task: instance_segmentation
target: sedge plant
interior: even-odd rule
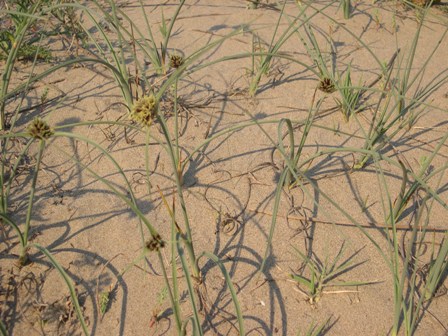
[[[176,248],[173,254],[173,259],[180,255],[184,262],[182,269],[187,279],[187,283],[190,283],[192,306],[197,308],[197,302],[194,298],[195,294],[194,289],[196,283],[200,283],[201,278],[198,262],[202,256],[212,259],[219,265],[219,260],[210,254],[202,254],[201,257],[197,257],[193,247],[193,243],[186,203],[183,196],[182,175],[182,164],[179,153],[179,135],[175,128],[174,133],[169,127],[167,122],[159,109],[159,103],[171,87],[176,92],[177,83],[185,71],[198,57],[211,48],[219,44],[229,36],[226,36],[196,52],[182,62],[175,62],[172,58],[174,68],[158,91],[154,93],[145,94],[133,103],[129,114],[130,118],[136,123],[135,129],[140,130],[147,135],[147,139],[151,138],[151,127],[156,121],[162,129],[164,141],[158,140],[160,144],[168,153],[173,171],[174,181],[177,191],[177,197],[179,201],[184,225],[174,225],[172,243]],[[179,294],[177,290],[177,277],[174,275],[174,282],[170,284],[168,275],[164,278],[167,282],[168,291],[176,318],[176,327],[180,333],[184,332],[185,326],[191,320],[182,318],[178,306]],[[146,225],[147,222],[137,208],[120,192],[105,179],[101,177],[83,164],[82,166],[115,193],[126,202]],[[150,230],[153,238],[146,243],[146,248],[158,253],[164,271],[165,267],[158,251],[166,245],[158,234]],[[193,328],[201,335],[199,319],[195,314]],[[240,333],[244,334],[241,314],[239,312]],[[128,34],[123,30],[120,36],[124,38]],[[230,277],[228,277],[227,285],[231,289]],[[237,307],[236,297],[234,294],[233,299]],[[148,140],[146,146],[146,153],[148,153]],[[63,136],[59,131],[54,134]],[[82,139],[87,142],[91,143],[87,138]],[[235,31],[230,37],[240,32]],[[177,101],[177,93],[173,97]],[[225,268],[219,266],[224,273]],[[68,137],[74,135],[62,134]],[[178,271],[173,268],[173,273]],[[177,112],[174,116],[177,120]],[[122,27],[117,24],[118,29]],[[188,255],[186,259],[183,254]],[[117,69],[118,74],[121,69]]]
[[[142,39],[142,46],[146,46],[143,50],[149,57],[153,66],[155,71],[159,74],[166,74],[167,69],[166,64],[166,60],[168,56],[168,45],[172,32],[173,27],[180,12],[186,0],[181,0],[179,3],[175,12],[169,21],[169,26],[162,12],[162,22],[159,28],[162,37],[162,41],[159,48],[150,25],[148,18],[146,14],[143,15],[145,19],[146,26],[146,30],[148,33],[150,42],[148,43],[146,39]],[[144,13],[144,9],[143,2],[139,0],[140,6]]]
[[[249,96],[255,96],[258,90],[259,85],[262,78],[269,70],[273,59],[280,56],[284,53],[279,52],[281,48],[292,36],[296,32],[304,25],[315,16],[321,12],[321,10],[317,10],[309,16],[305,16],[305,11],[310,7],[310,3],[299,7],[299,13],[292,20],[288,17],[289,22],[287,28],[278,36],[280,24],[282,19],[285,15],[285,7],[287,2],[285,1],[282,6],[279,15],[278,20],[275,26],[271,41],[267,50],[267,52],[259,53],[260,57],[259,65],[255,71],[249,87]],[[322,10],[330,6],[331,3],[326,5]]]
[[[417,228],[423,227],[423,232],[426,232],[424,228],[428,223],[421,225],[422,216],[420,212],[416,224],[412,226],[412,237],[404,262],[400,254],[397,224],[401,215],[412,197],[419,190],[426,193],[424,204],[430,199],[448,210],[448,206],[428,184],[430,180],[437,177],[441,179],[447,168],[445,164],[429,173],[426,173],[430,164],[447,141],[448,133],[441,140],[429,158],[425,159],[420,169],[417,173],[403,167],[403,163],[391,159],[381,153],[370,150],[351,148],[333,148],[326,150],[322,150],[306,159],[302,164],[306,164],[323,155],[340,152],[363,153],[372,157],[379,170],[377,174],[380,178],[380,185],[387,190],[387,184],[384,180],[384,175],[379,162],[384,161],[403,171],[402,184],[399,195],[394,199],[389,193],[386,197],[387,208],[385,206],[385,222],[389,223],[389,227],[385,231],[391,230],[390,240],[392,251],[390,255],[383,250],[375,239],[350,215],[328,195],[324,192],[308,177],[299,170],[289,169],[291,173],[305,194],[312,199],[314,198],[302,184],[306,182],[356,226],[357,226],[376,248],[390,269],[394,280],[394,319],[393,334],[396,335],[403,324],[406,334],[412,335],[420,318],[425,297],[431,297],[436,289],[446,269],[446,241],[444,241],[438,251],[433,254],[429,263],[434,268],[428,272],[429,276],[425,285],[428,289],[419,289],[419,295],[416,291],[417,275],[416,268],[408,269],[416,254],[411,253],[416,243],[422,244],[423,240],[422,235],[417,235]],[[282,185],[286,179],[287,169],[285,169],[280,177],[273,207],[273,217],[268,242],[268,248],[272,242],[279,205],[279,201],[282,190]],[[318,272],[311,272],[312,276],[302,279],[305,287],[310,289],[311,294],[316,294]],[[288,154],[279,144],[278,149],[291,169],[293,166]],[[405,295],[409,282],[412,295]],[[266,255],[259,270],[263,271]],[[410,179],[415,180],[408,187]],[[315,202],[316,207],[320,205]]]
[[[61,131],[66,125],[51,127],[42,119],[36,119],[26,132],[12,132],[1,136],[2,141],[14,137],[28,138],[28,144],[24,151],[37,147],[37,157],[31,181],[32,186],[28,200],[28,207],[24,228],[16,223],[8,212],[9,180],[2,194],[2,206],[1,219],[16,231],[21,247],[21,260],[27,260],[29,248],[36,247],[28,241],[41,161],[48,148],[58,150],[104,185],[127,205],[147,228],[150,236],[144,243],[144,251],[151,257],[155,256],[160,263],[169,299],[173,308],[174,323],[178,334],[187,334],[192,328],[193,334],[202,335],[198,289],[201,285],[200,260],[206,257],[216,263],[221,271],[234,303],[240,335],[245,335],[244,321],[232,281],[223,264],[215,255],[207,252],[196,254],[183,189],[182,173],[189,158],[201,148],[221,136],[246,127],[271,123],[278,124],[278,137],[273,143],[281,154],[285,163],[277,188],[274,214],[267,245],[272,243],[274,230],[281,194],[286,186],[298,185],[302,188],[305,182],[315,189],[337,209],[356,225],[359,224],[306,176],[304,168],[314,159],[331,153],[346,152],[369,156],[376,163],[381,181],[384,177],[380,165],[381,160],[401,169],[403,165],[380,153],[379,148],[372,146],[364,148],[333,148],[317,152],[305,161],[303,151],[310,130],[315,126],[314,117],[321,103],[314,107],[314,100],[303,126],[303,135],[296,150],[293,123],[287,119],[262,121],[253,120],[233,126],[208,138],[193,151],[183,162],[180,156],[181,144],[178,128],[177,97],[178,83],[187,73],[195,70],[194,64],[204,53],[238,32],[233,33],[199,50],[183,60],[164,78],[161,86],[156,90],[144,92],[141,98],[135,100],[129,88],[129,77],[125,66],[126,50],[123,46],[128,42],[135,42],[135,46],[148,54],[152,53],[161,62],[151,70],[164,72],[168,39],[178,11],[168,27],[164,18],[161,33],[166,40],[165,49],[154,45],[146,46],[141,34],[133,29],[140,36],[135,40],[132,32],[119,22],[118,15],[128,19],[123,12],[112,3],[112,11],[110,16],[119,41],[117,51],[113,42],[99,24],[97,18],[90,10],[77,4],[71,5],[84,11],[98,29],[100,37],[108,46],[104,48],[98,36],[85,32],[97,48],[99,59],[78,59],[66,62],[36,76],[32,80],[38,80],[63,67],[78,63],[87,62],[104,65],[114,74],[133,123],[117,122],[103,122],[112,125],[130,128],[146,135],[145,155],[147,163],[150,158],[149,139],[157,141],[167,152],[170,160],[176,198],[180,204],[181,220],[177,217],[174,199],[172,207],[165,202],[171,221],[171,234],[169,239],[162,238],[158,231],[140,210],[122,168],[108,151],[86,137],[77,134]],[[393,230],[390,240],[393,250],[391,257],[383,251],[371,236],[364,230],[365,235],[378,249],[390,266],[395,282],[394,332],[398,332],[402,323],[412,333],[418,323],[418,314],[413,303],[403,293],[407,283],[416,288],[417,270],[413,268],[411,252],[407,261],[398,256],[398,236],[393,231],[410,201],[419,191],[427,194],[422,205],[432,201],[447,206],[429,185],[436,177],[441,178],[447,165],[428,173],[428,167],[445,143],[441,142],[429,159],[423,163],[420,171],[415,173],[405,168],[402,178],[404,183],[394,205],[392,196],[386,193],[385,219]],[[109,160],[123,178],[125,186],[122,190],[88,165],[56,145],[49,144],[49,139],[67,138],[91,145]],[[315,259],[305,258],[305,263],[311,275],[306,277],[297,274],[296,281],[306,288],[315,302],[325,288],[334,284],[333,278],[353,267],[349,260],[339,263],[340,253],[333,262],[326,260],[322,265]],[[430,270],[426,279],[426,288],[416,302],[421,306],[434,295],[446,269],[447,239],[440,247],[432,252],[430,263]],[[420,106],[421,99],[441,85],[438,81],[422,96],[407,100],[403,99],[409,86],[408,75],[404,75],[406,85],[401,85],[400,93],[392,96],[399,112],[407,109],[414,102]],[[274,43],[275,33],[269,50],[259,67],[268,67],[273,57],[279,56],[279,48],[297,28],[294,24],[298,22],[297,18],[278,42]],[[172,88],[174,92],[175,107],[174,131],[160,111],[160,103]],[[180,281],[186,281],[192,316],[183,316],[179,301]],[[169,246],[171,254],[171,275],[162,254],[162,249]],[[284,148],[282,130],[287,125],[290,151]],[[161,140],[152,133],[153,123],[158,123],[163,133]],[[417,243],[424,242],[417,231],[413,232],[413,241],[408,250]],[[77,122],[76,126],[93,126],[102,122]],[[257,72],[260,76],[254,84],[254,94],[264,72]],[[5,97],[12,97],[12,92],[2,95],[2,101],[6,102]],[[137,53],[133,52],[130,57],[137,64]],[[180,280],[179,272],[183,272],[184,280]],[[232,59],[249,56],[240,54]],[[177,267],[179,259],[181,264],[181,271]],[[147,80],[141,66],[140,71]],[[179,11],[184,1],[180,1]],[[381,182],[386,189],[388,184]],[[405,271],[401,272],[400,264]]]
[[[311,59],[315,67],[318,71],[319,79],[318,89],[323,92],[331,94],[336,90],[336,85],[337,79],[335,75],[335,71],[333,61],[324,56],[324,52],[322,51],[311,24],[306,18],[305,13],[303,15],[306,21],[303,25],[303,33],[299,30],[296,31],[297,34],[301,43],[304,47],[307,53]],[[330,47],[330,55],[335,55],[333,44],[331,40],[325,36]],[[298,4],[300,9],[303,5]],[[327,65],[330,61],[330,66]]]
[[[429,158],[425,162],[417,173],[405,168],[403,164],[373,151],[364,152],[374,158],[380,188],[386,192],[383,199],[384,221],[389,224],[384,230],[385,235],[390,243],[391,248],[389,253],[383,250],[376,240],[344,209],[299,170],[291,171],[306,195],[312,198],[310,192],[303,186],[303,182],[307,182],[310,186],[360,230],[376,248],[390,270],[393,280],[394,308],[393,312],[394,322],[392,329],[392,335],[398,335],[403,328],[406,335],[413,335],[423,312],[425,301],[431,299],[438,287],[446,271],[446,236],[442,241],[439,249],[433,248],[428,264],[430,268],[423,285],[419,285],[418,263],[422,263],[419,258],[424,252],[426,248],[425,239],[429,224],[429,215],[435,202],[441,205],[446,212],[448,205],[440,197],[437,191],[428,186],[433,179],[439,187],[448,167],[446,163],[428,173],[427,169],[434,158],[438,155],[448,139],[448,133],[440,141]],[[399,224],[403,211],[408,205],[410,198],[417,197],[417,190],[425,194],[417,204],[417,212],[415,216],[415,222],[410,228],[411,236],[405,247],[402,255],[401,239],[398,233]],[[310,271],[310,276],[295,278],[307,291],[311,298],[315,298],[319,288],[318,280],[322,278],[318,267],[314,262],[309,263],[307,257],[303,256]],[[398,195],[394,198],[388,190],[388,183],[385,178],[385,174],[381,165],[382,160],[403,171],[402,184]],[[320,156],[338,152],[361,152],[355,148],[336,148],[329,150],[323,150],[304,161],[310,161]],[[277,197],[274,204],[273,221],[268,241],[268,247],[273,239],[273,230],[278,212],[279,201]],[[281,151],[285,159],[289,161],[287,152]],[[283,172],[280,183],[284,181],[286,174]],[[414,179],[411,184],[409,179]],[[314,204],[319,207],[319,202]]]

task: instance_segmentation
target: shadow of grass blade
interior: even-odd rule
[[[86,336],[90,335],[80,307],[76,291],[70,278],[63,268],[56,260],[48,250],[42,246],[34,242],[30,247],[34,247],[39,250],[49,259],[51,263],[57,270],[63,279],[67,286],[70,292],[70,297],[79,321],[81,325],[83,331]]]
[[[217,256],[212,253],[208,252],[203,252],[199,259],[203,256],[211,260],[216,264],[217,264],[221,271],[224,277],[227,286],[229,290],[234,304],[238,322],[239,328],[239,335],[242,336],[246,335],[244,325],[244,320],[239,302],[236,292],[229,274],[228,273],[222,262]]]
[[[81,135],[71,133],[61,132],[55,132],[54,137],[66,137],[71,138],[78,139],[87,143],[95,147],[103,154],[107,157],[116,168],[125,181],[127,189],[131,199],[129,200],[127,196],[116,189],[111,182],[95,173],[92,169],[75,158],[74,158],[63,149],[55,146],[59,151],[72,161],[76,163],[88,171],[111,190],[112,192],[126,203],[143,223],[145,224],[149,231],[152,236],[157,236],[158,234],[156,229],[138,208],[134,194],[129,182],[122,169],[113,157],[103,148],[95,142]]]

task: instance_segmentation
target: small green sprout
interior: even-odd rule
[[[110,292],[108,291],[104,291],[99,294],[99,301],[100,311],[103,316],[106,312],[110,301]]]
[[[372,283],[372,282],[349,281],[339,282],[332,281],[337,277],[358,266],[364,262],[356,263],[352,262],[353,255],[341,263],[339,261],[343,254],[344,250],[344,244],[341,248],[332,262],[330,262],[327,257],[322,263],[316,258],[312,258],[305,255],[296,248],[293,247],[298,256],[302,259],[309,271],[309,277],[302,275],[294,274],[290,274],[291,278],[297,283],[301,292],[306,295],[310,304],[314,305],[319,301],[321,296],[325,293],[324,289],[327,287],[349,287],[365,285]],[[340,292],[331,292],[335,294]]]

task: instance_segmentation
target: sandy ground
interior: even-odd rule
[[[361,171],[352,172],[353,156],[345,153],[324,156],[311,163],[307,175],[320,190],[315,189],[309,184],[285,192],[282,199],[272,247],[264,274],[257,273],[264,254],[271,224],[275,190],[283,160],[277,150],[270,159],[275,144],[255,125],[228,134],[213,141],[200,153],[193,156],[184,177],[184,192],[197,253],[208,250],[221,258],[231,276],[242,307],[248,335],[295,335],[299,331],[305,332],[312,322],[321,324],[328,320],[325,335],[388,335],[393,322],[393,284],[391,272],[379,252],[360,230],[352,225],[334,225],[325,221],[351,224],[344,215],[326,199],[325,195],[361,223],[384,223],[380,186],[374,165],[370,165]],[[123,179],[108,159],[92,146],[78,140],[57,137],[51,139],[46,150],[39,178],[32,222],[32,240],[46,246],[74,280],[92,335],[176,335],[168,299],[160,300],[165,286],[157,258],[151,254],[121,275],[122,271],[141,256],[142,241],[140,224],[129,208],[86,169],[69,159],[74,157],[125,192]],[[262,79],[256,98],[248,97],[250,58],[216,64],[186,77],[179,84],[179,95],[183,101],[180,143],[184,157],[207,137],[243,121],[289,118],[300,121],[306,118],[318,80],[310,71],[291,61],[275,59],[269,74]],[[32,249],[32,264],[20,269],[14,265],[18,249],[17,236],[4,226],[0,247],[1,291],[1,315],[12,335],[79,335],[81,330],[70,305],[68,291],[49,261]],[[119,91],[110,73],[100,66],[86,66],[60,70],[37,84],[23,107],[33,107],[46,87],[50,97],[65,96],[44,108],[34,108],[20,116],[18,128],[23,128],[37,115],[44,116],[51,125],[63,125],[81,121],[128,119]],[[170,219],[159,193],[158,187],[171,204],[173,196],[173,174],[166,152],[155,141],[149,145],[150,187],[145,183],[145,136],[129,129],[126,140],[122,127],[98,125],[90,127],[66,127],[65,131],[83,135],[101,144],[117,160],[131,184],[141,210],[165,237],[169,237]],[[270,41],[279,13],[268,5],[250,11],[242,0],[187,1],[175,26],[169,48],[187,55],[245,23],[266,43]],[[324,11],[367,44],[382,62],[388,62],[399,46],[405,56],[417,28],[414,12],[392,2],[373,4],[369,1],[356,4],[352,19],[343,21],[341,11],[333,4]],[[426,107],[423,117],[406,133],[401,133],[382,153],[393,158],[400,153],[415,170],[420,158],[432,152],[447,130],[448,86],[444,85],[426,101],[444,110]],[[360,125],[367,125],[376,97],[365,96],[366,109],[359,114],[360,123],[345,122],[340,111],[332,109],[337,92],[327,96],[315,123],[330,129],[313,127],[306,142],[303,159],[318,151],[338,146],[362,147]],[[328,287],[318,302],[311,305],[288,275],[300,272],[302,262],[294,252],[294,247],[303,252],[310,251],[321,261],[334,258],[343,247],[342,262],[351,258],[356,266],[339,275],[334,281],[364,281],[372,284],[356,287]],[[346,31],[320,14],[311,20],[324,52],[330,50],[322,35],[330,35],[336,48],[336,65],[341,72],[351,62],[354,83],[368,83],[380,72],[371,55]],[[203,257],[200,264],[207,291],[206,305],[201,316],[205,335],[237,335],[232,302],[219,269]],[[446,15],[434,8],[430,13],[444,16],[445,22],[430,16],[423,29],[415,57],[414,72],[420,68],[440,40],[440,47],[427,66],[422,86],[447,66],[448,38],[441,39],[447,25]],[[418,335],[445,335],[448,318],[448,295],[442,293],[432,301],[417,330]],[[31,154],[13,187],[10,210],[17,222],[23,223],[26,211],[30,177],[27,173],[35,161]],[[248,31],[224,42],[199,60],[204,62],[251,50],[252,36]],[[171,17],[177,2],[146,1],[145,10],[151,21],[159,24],[162,16]],[[312,62],[295,34],[281,49],[308,65]],[[401,184],[400,169],[383,164],[391,195],[397,195]],[[447,229],[446,210],[435,204],[430,217],[431,227]],[[138,27],[145,29],[140,7],[131,1],[122,8]],[[113,289],[107,313],[101,317],[97,303],[98,292]],[[371,227],[368,232],[387,255],[391,249],[383,231]],[[191,313],[185,284],[181,279],[183,313],[186,318]],[[448,149],[445,144],[434,162],[435,168],[447,163]],[[277,124],[262,124],[264,131],[277,143]],[[15,81],[28,73],[29,65],[18,63]],[[439,190],[441,199],[448,201],[445,176]],[[51,44],[64,58],[65,48],[56,38]],[[153,135],[162,139],[160,128],[156,123],[150,128]],[[292,1],[285,9],[291,17],[298,10]],[[427,238],[440,243],[442,234],[432,232]],[[408,224],[412,211],[410,205],[401,223]],[[296,141],[301,140],[302,128],[295,130]],[[22,140],[14,144],[17,151],[25,145]],[[312,217],[320,221],[298,220],[304,216]],[[280,30],[286,29],[287,21],[282,20]],[[160,319],[154,323],[153,315],[160,313]],[[318,90],[317,99],[326,95]],[[167,114],[171,127],[174,118]],[[367,209],[363,209],[363,200],[367,200]]]

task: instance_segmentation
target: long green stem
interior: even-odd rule
[[[175,219],[175,215],[171,219],[171,265],[172,269],[173,289],[173,294],[174,298],[172,304],[174,313],[176,317],[176,324],[179,331],[182,329],[182,325],[181,312],[179,301],[180,300],[179,295],[178,281],[177,272],[177,265],[176,261],[177,257],[177,241],[176,243],[177,233]],[[173,214],[175,214],[174,201],[173,203]],[[168,286],[168,281],[167,284]]]
[[[168,153],[170,157],[173,170],[174,174],[175,181],[183,216],[186,230],[185,235],[182,235],[183,240],[185,243],[187,251],[188,252],[193,274],[194,277],[199,278],[200,276],[200,271],[198,267],[193,245],[191,230],[188,216],[186,204],[183,195],[181,176],[182,172],[178,170],[181,168],[180,162],[176,158],[176,154],[173,148],[169,131],[166,123],[163,117],[158,114],[158,119],[161,125],[167,144]],[[178,137],[178,134],[175,136]]]
[[[178,163],[178,170],[180,169],[181,161],[180,163],[180,158],[179,137],[179,126],[178,105],[178,101],[177,97],[178,89],[178,78],[176,78],[176,80],[173,85],[174,104],[175,126],[175,132],[174,130],[175,137],[176,155],[176,159]],[[181,171],[177,171],[178,175],[183,173]]]
[[[195,298],[195,293],[194,288],[192,282],[192,277],[187,267],[183,249],[180,243],[179,236],[176,239],[177,250],[181,261],[182,267],[184,271],[188,289],[190,302],[192,307],[194,320],[194,324],[196,325],[199,335],[203,336],[203,332],[201,326],[199,315]]]
[[[27,263],[27,259],[28,241],[30,225],[33,205],[34,203],[34,197],[36,189],[36,185],[39,171],[42,158],[46,143],[44,139],[41,139],[37,156],[35,169],[34,171],[30,193],[26,215],[25,228],[23,232],[23,239],[25,244],[21,247],[21,251],[19,257],[19,261],[20,265],[24,265]]]
[[[294,177],[298,177],[295,171],[291,171],[293,170],[291,166],[287,166],[283,171],[280,177],[275,194],[275,200],[273,210],[272,220],[269,234],[265,252],[260,267],[259,272],[263,273],[265,268],[266,261],[268,257],[271,250],[273,238],[277,221],[277,216],[282,193],[283,186],[285,183],[286,178],[288,174],[292,174]],[[287,159],[289,162],[291,161]]]
[[[344,19],[348,19],[350,18],[351,6],[351,1],[349,0],[340,0],[342,1],[342,5],[344,17]]]

